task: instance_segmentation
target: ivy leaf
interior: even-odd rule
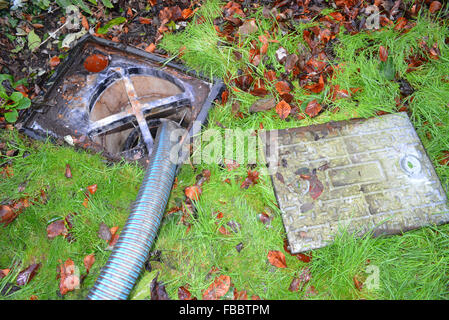
[[[7,121],[11,123],[15,122],[16,121],[18,117],[18,113],[17,110],[14,109],[9,112],[5,113],[4,116],[6,120]]]
[[[28,46],[29,48],[32,52],[38,48],[41,42],[41,40],[39,36],[32,30],[33,31],[29,32],[27,38],[28,42]]]
[[[113,8],[113,5],[110,0],[102,0],[103,5],[108,8]]]
[[[121,24],[126,22],[126,18],[124,17],[118,17],[113,19],[108,22],[103,26],[98,29],[97,33],[100,34],[106,34],[108,31],[112,26]]]
[[[29,98],[23,97],[21,98],[23,99],[21,99],[16,107],[16,109],[20,110],[23,109],[29,108],[31,104],[31,100]]]

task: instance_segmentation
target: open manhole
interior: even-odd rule
[[[25,111],[20,117],[21,131],[35,138],[47,138],[62,139],[76,146],[100,152],[111,160],[125,159],[130,160],[146,159],[161,118],[173,120],[189,131],[191,135],[196,134],[193,130],[201,126],[193,126],[194,120],[204,123],[209,108],[222,89],[221,81],[211,81],[192,71],[172,63],[166,63],[163,58],[135,48],[87,35],[76,46],[50,79],[44,89],[44,93],[34,101],[33,108]],[[96,58],[92,67],[91,58]]]
[[[338,231],[345,227],[349,232],[361,235],[373,229],[374,235],[387,234],[395,234],[431,224],[441,224],[449,222],[449,210],[445,193],[432,165],[406,113],[398,113],[375,118],[337,122],[298,128],[279,130],[266,141],[265,150],[267,159],[274,159],[273,149],[277,155],[277,160],[271,163],[272,180],[292,253],[296,253],[322,247],[330,243]]]

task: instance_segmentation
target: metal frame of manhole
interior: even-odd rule
[[[160,119],[174,117],[189,133],[192,138],[202,127],[191,125],[195,120],[202,124],[206,122],[208,112],[214,100],[218,98],[224,87],[223,82],[219,79],[208,79],[200,73],[171,62],[167,59],[143,50],[89,35],[80,39],[63,63],[58,66],[54,73],[42,88],[40,95],[33,100],[33,107],[21,112],[18,123],[19,130],[35,139],[48,139],[57,142],[70,135],[75,142],[75,146],[101,153],[110,160],[118,160],[123,157],[128,160],[146,160],[148,152],[142,150],[142,145],[150,152],[156,130],[160,123]],[[82,58],[86,56],[86,51],[109,53],[110,63],[105,70],[95,75],[93,87],[87,75],[84,81],[85,88],[75,90],[83,90],[85,97],[66,97],[64,81],[70,76],[74,76]],[[147,102],[140,102],[131,78],[138,75],[152,77],[168,81],[180,89],[180,93]],[[116,82],[121,80],[124,84],[128,106],[116,113],[103,118],[94,120],[90,118],[94,107],[101,95]],[[137,136],[141,136],[140,146],[117,155],[109,153],[104,147],[93,141],[97,137],[107,133],[121,130],[127,126],[132,130],[124,146],[131,145]],[[80,99],[82,107],[76,107],[75,99]],[[140,159],[135,157],[138,152]]]

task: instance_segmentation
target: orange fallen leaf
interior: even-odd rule
[[[188,187],[185,190],[185,195],[191,200],[195,200],[196,202],[199,198],[199,196],[202,192],[201,188],[195,185]]]
[[[53,68],[60,64],[60,58],[57,56],[55,56],[51,58],[49,63],[51,68]]]
[[[140,17],[139,18],[139,22],[142,24],[151,24],[152,22],[152,20],[148,18]]]
[[[194,12],[193,11],[192,9],[188,8],[187,8],[183,10],[182,11],[181,15],[184,20],[185,20],[192,16]]]
[[[73,261],[69,258],[64,263],[59,266],[59,274],[60,282],[59,286],[61,295],[65,295],[68,292],[78,288],[80,283],[80,279],[79,278],[75,273],[75,265]]]
[[[318,100],[313,100],[309,102],[306,107],[305,112],[307,114],[311,117],[315,117],[322,109],[322,106],[316,101]]]
[[[276,106],[276,112],[282,120],[286,118],[287,118],[291,111],[291,107],[285,100],[281,100]]]
[[[206,300],[217,300],[224,296],[228,291],[230,287],[230,277],[225,275],[221,275],[217,277],[216,276],[215,280],[208,288],[203,294],[203,299]]]
[[[275,84],[275,87],[278,93],[281,95],[288,93],[292,90],[291,89],[288,83],[284,81],[280,81]]]
[[[100,72],[105,69],[108,65],[109,61],[107,57],[101,54],[93,54],[86,58],[84,62],[84,67],[87,71],[92,72],[96,72],[94,73]]]
[[[386,62],[388,57],[388,52],[386,48],[382,46],[380,46],[379,49],[379,56],[381,61]]]
[[[435,12],[440,10],[442,6],[442,4],[438,1],[433,1],[430,5],[429,7],[429,11],[432,13],[436,13]]]
[[[88,31],[89,29],[89,24],[87,18],[83,15],[82,14],[82,19],[81,24],[84,29]]]
[[[157,46],[153,43],[152,43],[144,49],[146,50],[145,51],[152,53],[155,51],[156,47]]]
[[[91,254],[84,257],[84,265],[86,269],[87,274],[89,273],[90,269],[95,262],[95,255],[93,254]]]
[[[278,250],[275,251],[269,251],[268,254],[268,260],[272,265],[277,267],[280,268],[287,268],[285,256],[281,251],[276,251]]]
[[[87,189],[89,192],[89,193],[93,195],[97,190],[97,184],[93,184],[95,185],[91,185],[87,187]]]

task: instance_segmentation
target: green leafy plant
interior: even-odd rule
[[[0,74],[0,114],[3,114],[5,120],[11,123],[16,122],[18,115],[18,110],[29,108],[31,104],[31,100],[27,97],[24,96],[21,92],[15,91],[8,95],[7,89],[3,85],[4,81],[9,81],[10,85],[14,88],[23,83],[23,81],[14,82],[13,76],[6,74]]]

